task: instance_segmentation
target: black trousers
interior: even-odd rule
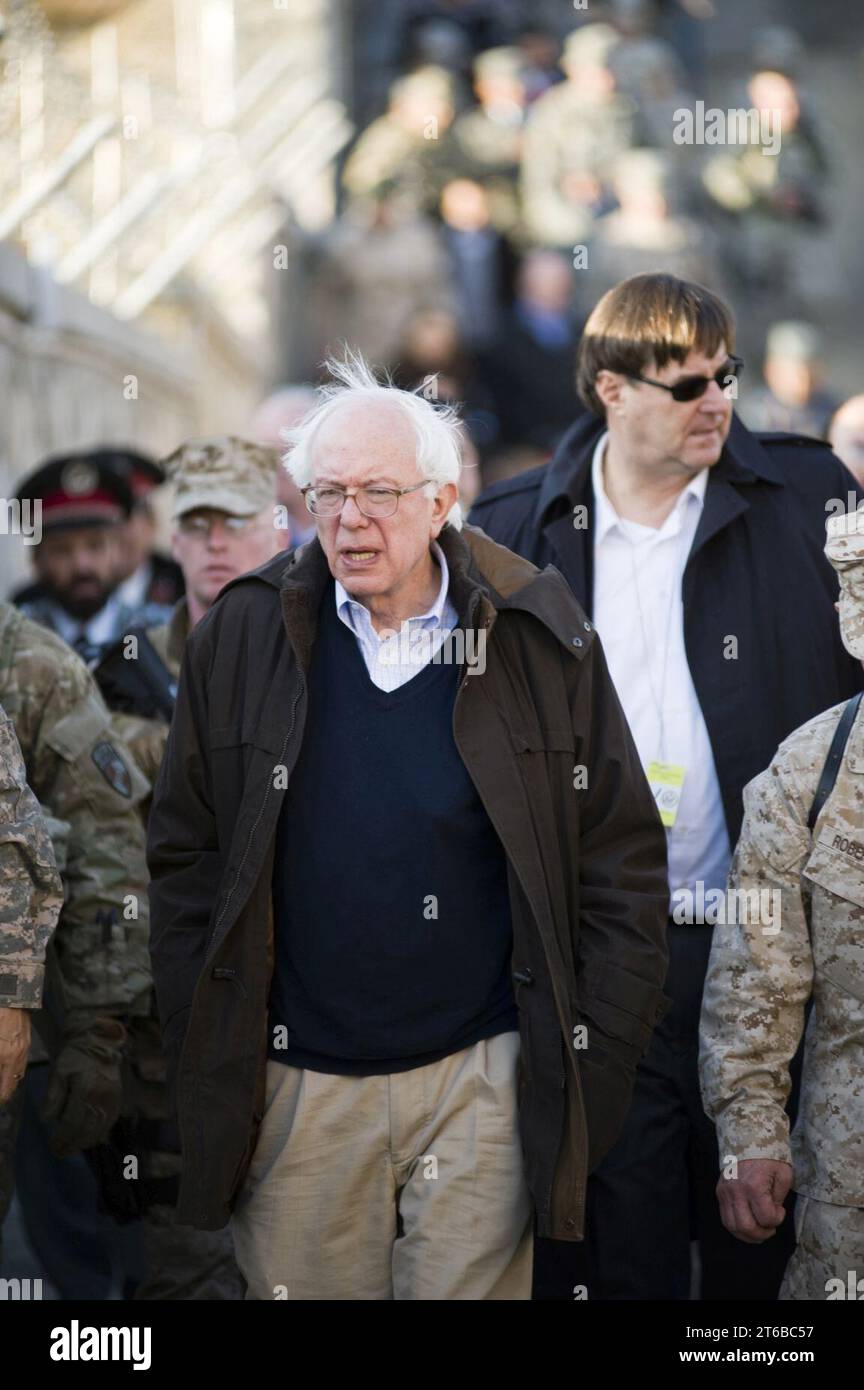
[[[687,1300],[691,1294],[691,1240],[698,1241],[701,1270],[701,1298],[708,1300],[775,1300],[794,1241],[791,1202],[781,1229],[761,1246],[746,1245],[727,1233],[720,1222],[715,1189],[720,1170],[715,1129],[703,1112],[698,1079],[698,1029],[703,987],[711,941],[711,927],[669,924],[668,938],[670,958],[665,989],[673,1004],[656,1030],[638,1073],[632,1105],[621,1137],[588,1182],[585,1242],[578,1244],[538,1239],[535,1248],[534,1299],[574,1299],[574,1287],[585,1286],[589,1300]]]

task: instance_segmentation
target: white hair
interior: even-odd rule
[[[456,409],[433,402],[417,392],[399,389],[388,380],[385,385],[380,382],[361,354],[347,348],[343,358],[328,358],[324,365],[334,381],[318,388],[316,404],[298,425],[282,432],[289,449],[282,461],[298,488],[311,484],[313,476],[312,444],[320,426],[345,404],[365,401],[371,404],[387,404],[401,409],[414,427],[417,445],[415,458],[422,475],[433,485],[458,484],[461,465],[461,424]],[[445,523],[461,530],[463,513],[457,501],[448,513]]]

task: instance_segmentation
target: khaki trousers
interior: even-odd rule
[[[533,1209],[525,1181],[517,1121],[518,1032],[510,1032],[485,1040],[433,1064],[390,1075],[355,1077],[325,1074],[267,1061],[266,1109],[253,1159],[232,1220],[236,1259],[248,1283],[247,1298],[302,1300],[528,1300],[532,1293]]]

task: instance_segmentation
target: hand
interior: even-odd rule
[[[43,1115],[46,1122],[55,1126],[49,1146],[57,1156],[64,1157],[77,1150],[93,1147],[106,1139],[120,1115],[122,1102],[122,1064],[126,1030],[118,1018],[96,1017],[91,1019],[80,1019],[66,1027],[65,1040],[52,1068]]]
[[[761,1243],[772,1236],[786,1217],[783,1202],[790,1189],[793,1178],[793,1167],[784,1161],[753,1159],[738,1162],[738,1179],[721,1178],[716,1189],[722,1222],[727,1231],[746,1243]]]
[[[31,1022],[29,1010],[3,1007],[0,1011],[0,1104],[10,1100],[25,1072],[31,1037]]]

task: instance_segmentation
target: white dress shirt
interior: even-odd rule
[[[667,832],[670,894],[703,881],[706,892],[713,888],[724,889],[731,853],[718,780],[708,733],[689,669],[685,650],[682,579],[704,503],[709,471],[703,468],[683,490],[661,528],[653,528],[619,517],[606,494],[603,476],[603,459],[608,434],[603,434],[594,452],[592,474],[595,508],[593,616],[614,683],[645,769],[653,761],[684,766],[685,773],[676,822]]]
[[[88,621],[77,620],[58,604],[52,602],[51,609],[55,630],[68,645],[74,646],[79,639],[98,647],[115,640],[119,634],[120,618],[124,610],[116,591],[109,596],[104,606]]]
[[[148,591],[153,575],[153,566],[150,558],[146,558],[114,591],[120,603],[132,609],[136,609],[146,604]]]
[[[431,550],[440,567],[441,578],[437,597],[427,612],[404,619],[399,634],[391,637],[379,636],[372,624],[369,610],[360,602],[351,598],[339,580],[335,579],[335,600],[338,617],[354,634],[373,683],[386,692],[397,689],[415,676],[432,658],[447,638],[449,632],[458,627],[458,614],[448,596],[449,584],[449,571],[443,551],[437,542],[432,542]]]

